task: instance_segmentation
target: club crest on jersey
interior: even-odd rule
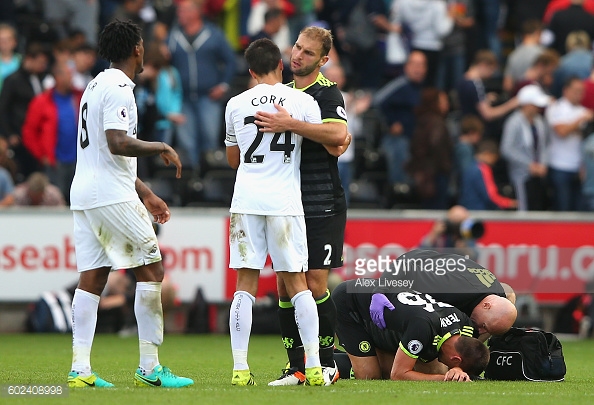
[[[128,112],[126,107],[123,106],[118,108],[117,113],[118,119],[123,122],[127,122],[128,120]]]
[[[408,343],[407,347],[409,352],[414,355],[418,354],[423,348],[423,344],[420,341],[416,340],[412,340]]]
[[[347,115],[345,110],[344,107],[340,106],[338,106],[336,110],[337,114],[344,119],[347,120]]]

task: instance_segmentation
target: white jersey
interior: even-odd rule
[[[321,123],[319,106],[310,95],[278,83],[277,85],[260,84],[234,97],[228,102],[225,115],[226,125],[226,146],[238,146],[240,150],[240,164],[238,169],[230,212],[257,215],[274,215],[278,216],[303,215],[300,185],[300,169],[302,137],[290,132],[273,134],[260,132],[254,123],[255,112],[262,111],[277,113],[274,102],[284,107],[296,119],[312,123]]]
[[[111,153],[108,146],[105,130],[126,130],[128,137],[137,138],[137,110],[133,92],[134,82],[119,69],[107,69],[96,76],[87,86],[81,98],[78,129],[76,170],[71,189],[71,210],[89,209],[139,199],[134,186],[137,176],[137,162],[135,157],[118,156]]]

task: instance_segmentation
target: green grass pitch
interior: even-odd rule
[[[177,374],[193,378],[196,385],[183,389],[138,388],[134,386],[133,374],[138,364],[138,344],[136,338],[122,338],[112,335],[98,335],[95,339],[92,358],[93,369],[101,376],[117,386],[113,389],[82,389],[70,390],[66,398],[0,396],[0,404],[98,404],[102,405],[121,404],[215,404],[219,405],[262,404],[288,405],[293,404],[374,404],[454,404],[458,405],[471,404],[539,405],[594,404],[594,340],[574,342],[563,342],[567,368],[566,382],[560,383],[506,382],[481,381],[470,383],[412,382],[340,380],[332,387],[268,387],[267,383],[278,376],[285,361],[285,355],[279,338],[275,336],[251,336],[249,362],[258,386],[252,387],[234,387],[230,385],[232,364],[229,337],[224,335],[166,335],[164,343],[160,350],[160,361]],[[0,335],[0,384],[65,384],[71,361],[71,337],[67,335]]]

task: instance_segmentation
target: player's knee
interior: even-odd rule
[[[319,297],[326,294],[328,287],[328,270],[311,270],[306,273],[306,279],[308,288],[311,290],[314,297]]]

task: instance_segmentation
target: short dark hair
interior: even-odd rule
[[[264,16],[264,22],[267,23],[272,20],[278,18],[284,14],[282,10],[278,8],[272,8],[268,10],[267,10]]]
[[[522,31],[523,35],[530,35],[543,30],[543,25],[541,21],[537,19],[527,19],[522,25]]]
[[[563,89],[565,89],[571,86],[574,82],[579,81],[577,82],[582,82],[583,80],[579,78],[579,77],[575,75],[571,75],[566,79],[565,80],[563,84]]]
[[[490,356],[489,349],[478,339],[465,336],[461,336],[455,343],[455,348],[462,360],[459,367],[470,376],[479,376],[484,371],[488,364]]]
[[[134,49],[142,40],[141,31],[140,27],[131,21],[122,21],[116,19],[105,26],[99,36],[98,49],[99,56],[113,63],[117,63],[125,61],[131,56]]]
[[[484,125],[482,121],[475,115],[469,114],[464,116],[463,115],[461,122],[460,121],[461,134],[467,134],[473,132],[478,132],[482,134],[484,131]]]
[[[269,39],[265,38],[261,38],[251,43],[246,50],[244,55],[248,65],[248,68],[253,71],[257,75],[264,75],[274,71],[277,67],[281,58],[281,53],[277,45]]]
[[[483,139],[478,143],[476,151],[477,154],[484,153],[490,153],[499,155],[499,147],[497,143],[493,140],[489,139]]]

